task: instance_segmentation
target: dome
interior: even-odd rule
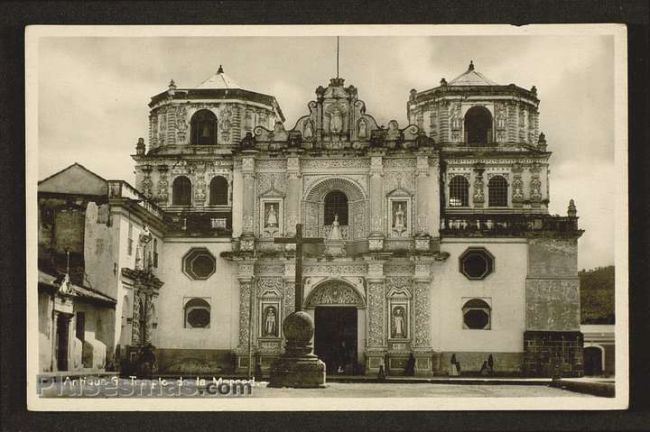
[[[222,66],[220,64],[218,71],[213,75],[204,81],[195,88],[199,89],[241,89],[241,86],[235,81],[224,73]]]
[[[494,86],[498,84],[491,80],[487,78],[479,72],[475,71],[473,62],[471,61],[467,71],[465,72],[448,83],[449,86]]]

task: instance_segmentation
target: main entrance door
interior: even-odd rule
[[[326,371],[328,375],[341,374],[355,374],[357,367],[357,307],[317,306],[315,310],[315,353],[326,365]]]

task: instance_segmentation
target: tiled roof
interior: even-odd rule
[[[71,284],[72,291],[76,297],[85,298],[115,304],[116,300],[111,297],[91,288],[77,285]],[[38,283],[56,288],[58,289],[63,279],[61,276],[55,276],[47,273],[39,269],[38,279]]]

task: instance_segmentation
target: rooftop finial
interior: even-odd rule
[[[217,72],[219,74],[223,74],[224,72],[222,65],[220,65]]]
[[[472,60],[471,59],[468,69],[469,71],[473,71],[474,69],[474,65]]]

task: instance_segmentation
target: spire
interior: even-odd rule
[[[570,200],[567,213],[569,217],[574,218],[577,216],[577,209],[575,205],[575,203],[573,199],[570,199]]]
[[[468,71],[473,71],[474,69],[474,65],[472,60],[470,60],[470,65],[469,63]]]
[[[224,72],[222,65],[219,65],[219,67],[217,73],[218,74],[223,74]]]
[[[337,57],[336,55],[337,63],[337,72],[336,77],[337,79],[340,78],[339,74],[340,56],[340,36],[337,36]]]

